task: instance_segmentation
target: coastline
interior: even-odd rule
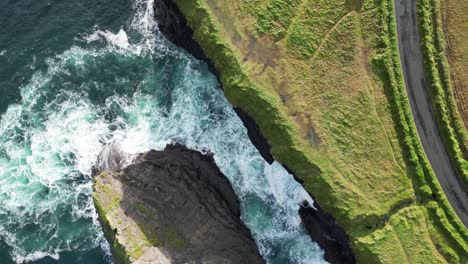
[[[367,2],[362,6],[356,6],[338,22],[361,19],[355,28],[346,28],[338,38],[342,40],[343,36],[353,36],[351,29],[366,30],[368,46],[361,46],[363,39],[350,39],[357,42],[357,48],[337,42],[325,50],[322,60],[307,60],[319,65],[307,71],[302,70],[308,65],[293,66],[301,61],[297,61],[298,49],[288,50],[285,42],[284,35],[276,39],[274,22],[289,23],[292,16],[297,23],[292,27],[298,27],[307,12],[303,11],[293,13],[296,4],[305,2],[262,1],[263,6],[252,5],[249,1],[237,1],[227,5],[227,0],[216,2],[209,0],[184,1],[174,0],[195,33],[195,38],[217,68],[226,98],[236,107],[241,108],[254,119],[271,147],[272,156],[286,167],[305,187],[308,192],[316,195],[316,200],[326,212],[332,214],[348,235],[357,261],[367,263],[406,263],[419,262],[428,263],[465,262],[468,250],[465,242],[459,239],[465,232],[450,229],[452,225],[445,222],[452,212],[446,209],[444,200],[439,204],[439,190],[426,181],[425,169],[407,148],[407,143],[417,139],[414,134],[409,133],[404,122],[401,129],[399,107],[406,102],[405,94],[394,93],[394,89],[400,88],[398,81],[398,60],[388,59],[390,53],[394,52],[393,6],[391,1]],[[323,95],[322,105],[313,97],[309,108],[306,104],[310,90],[303,88],[339,78],[352,72],[361,74],[363,70],[374,81],[371,93],[373,98],[366,97],[369,82],[349,86],[348,82],[354,83],[356,74],[349,75],[351,80],[332,81],[332,86],[325,86],[328,90],[318,89]],[[332,122],[331,130],[325,131],[313,120],[303,124],[299,119],[302,114],[314,117],[319,112],[329,113],[333,103],[339,103],[332,108],[338,115],[327,116],[319,122]],[[345,69],[341,57],[343,49],[349,52],[357,52],[356,61],[362,63]],[[325,10],[334,6],[343,8],[343,3],[332,2],[310,7],[306,10]],[[343,87],[361,90],[357,97],[352,97]],[[330,74],[319,66],[326,66],[331,64],[335,66]],[[278,17],[267,16],[278,9],[283,10]],[[336,93],[344,93],[345,102],[332,95]],[[314,18],[323,18],[321,13],[312,13]],[[336,61],[330,61],[330,54],[338,56]],[[271,28],[273,35],[264,34]],[[378,129],[383,139],[375,134]],[[376,25],[369,28],[369,21]],[[307,98],[302,102],[296,98]],[[317,82],[312,84],[306,80]]]
[[[356,261],[350,246],[349,239],[343,228],[338,225],[333,216],[325,212],[317,203],[312,193],[308,194],[314,199],[316,210],[310,208],[302,207],[299,211],[300,216],[307,231],[314,242],[318,243],[321,248],[325,251],[325,259],[331,263],[355,263]],[[222,90],[223,88],[220,75],[214,64],[206,55],[202,48],[194,39],[194,32],[188,25],[184,15],[181,12],[176,4],[171,0],[155,0],[155,15],[158,22],[159,29],[166,38],[175,45],[184,49],[194,57],[207,63],[209,70],[215,75],[219,82]],[[239,107],[233,106],[235,111],[247,129],[249,138],[264,159],[271,165],[275,160],[271,152],[271,147],[262,133],[258,125],[250,115]],[[304,185],[304,181],[295,175],[292,170],[282,164],[298,183]]]

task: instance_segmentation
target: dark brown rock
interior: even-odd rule
[[[333,264],[352,264],[356,263],[355,257],[348,241],[348,237],[342,228],[337,224],[332,216],[326,213],[317,205],[314,206],[317,208],[303,207],[301,206],[299,213],[307,232],[319,245],[325,252],[325,260]]]
[[[240,203],[227,178],[220,172],[211,156],[187,149],[179,145],[174,146],[170,145],[163,151],[150,151],[141,155],[130,165],[121,171],[97,176],[95,187],[95,200],[100,210],[100,214],[104,214],[110,230],[114,230],[116,239],[127,252],[127,256],[131,262],[142,261],[143,257],[163,259],[153,263],[264,263],[249,231],[240,219]],[[106,193],[109,189],[113,190],[111,195]],[[133,221],[138,228],[132,226]]]

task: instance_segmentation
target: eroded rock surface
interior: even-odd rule
[[[248,229],[244,225],[240,219],[240,204],[229,182],[216,166],[212,157],[178,146],[167,146],[164,151],[150,151],[139,156],[133,163],[122,170],[99,172],[95,179],[94,197],[106,234],[111,241],[114,256],[118,262],[129,263],[243,263],[264,263]]]

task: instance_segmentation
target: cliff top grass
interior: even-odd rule
[[[396,50],[396,44],[388,40],[394,35],[388,24],[393,20],[392,1],[356,0],[345,1],[305,0],[202,0],[190,1],[176,0],[194,30],[196,38],[218,69],[227,98],[235,105],[240,107],[253,117],[272,147],[272,154],[305,181],[305,186],[325,210],[333,214],[350,236],[359,262],[365,263],[462,263],[467,261],[468,251],[466,237],[449,223],[445,224],[445,212],[439,205],[445,201],[435,185],[428,186],[423,178],[430,170],[419,145],[419,157],[413,157],[412,144],[418,144],[417,134],[411,134],[411,125],[397,125],[405,116],[398,117],[395,109],[408,109],[408,103],[404,93],[399,100],[395,99],[396,89],[403,79],[388,76],[384,72],[397,72],[401,69],[389,64],[382,64],[383,58]],[[435,193],[440,196],[440,203],[430,200]]]
[[[336,205],[348,220],[359,216],[366,217],[371,212],[381,216],[402,201],[415,198],[411,190],[411,182],[406,175],[403,158],[393,126],[388,102],[385,96],[382,83],[372,72],[368,63],[373,52],[373,24],[378,23],[378,16],[370,1],[365,7],[358,3],[345,3],[338,1],[313,0],[307,1],[206,1],[206,7],[210,9],[222,35],[240,62],[242,71],[254,85],[280,108],[281,113],[297,136],[297,144],[313,158],[313,162],[322,170],[321,177],[325,177],[330,189],[336,196]],[[312,190],[319,190],[324,186],[315,186],[310,181]],[[319,191],[311,191],[317,196]]]

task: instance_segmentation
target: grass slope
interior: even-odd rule
[[[235,105],[240,107],[254,118],[272,147],[272,154],[304,180],[306,189],[315,195],[316,199],[326,211],[332,213],[350,236],[359,261],[363,263],[440,263],[448,262],[461,263],[467,262],[468,236],[447,203],[422,152],[412,120],[402,79],[396,46],[392,1],[388,0],[343,1],[333,0],[175,0],[193,28],[197,40],[218,69],[227,98]]]

